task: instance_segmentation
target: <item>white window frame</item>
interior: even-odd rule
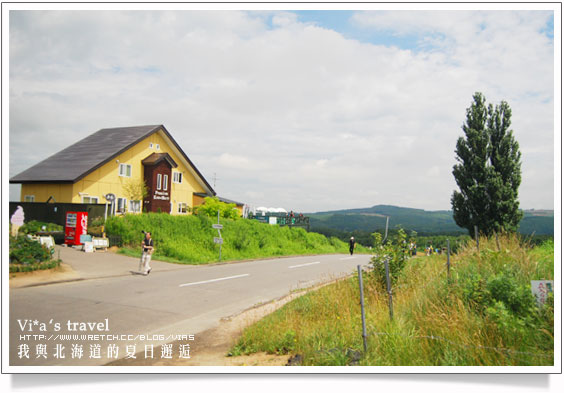
[[[119,176],[124,177],[131,177],[132,167],[131,169],[131,164],[126,164],[120,163],[119,166],[118,172]],[[122,168],[125,168],[125,171],[122,171]],[[128,173],[129,171],[129,175]],[[123,172],[125,173],[122,173]]]
[[[178,172],[177,171],[173,172],[173,178],[172,182],[178,184],[182,184],[182,172]]]
[[[153,147],[153,143],[149,143],[151,144],[149,146],[151,150]]]
[[[24,202],[35,202],[35,195],[25,195],[24,198]]]
[[[158,144],[156,144],[156,150],[160,150],[160,145]]]
[[[162,174],[158,173],[160,174],[157,174],[157,181],[156,188],[157,190],[161,190],[162,186]]]
[[[141,201],[139,200],[130,200],[129,203],[129,212],[134,213],[140,213],[141,211]]]
[[[163,190],[166,191],[168,190],[168,176],[169,175],[165,174],[163,176]]]
[[[126,198],[118,197],[116,201],[116,213],[126,213],[127,209],[127,204],[128,200]],[[123,201],[123,210],[120,210],[120,200]]]
[[[188,212],[188,204],[183,202],[179,202],[178,205],[178,213],[181,214],[187,214]],[[182,210],[183,206],[185,211],[182,211],[183,209]]]
[[[98,204],[99,202],[99,198],[96,196],[91,196],[85,195],[87,196],[82,196],[82,203],[85,204]],[[88,201],[85,200],[88,199]],[[92,201],[95,200],[95,202]]]

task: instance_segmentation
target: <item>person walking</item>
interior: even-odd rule
[[[356,246],[356,243],[354,237],[351,237],[349,241],[349,247],[350,255],[353,255],[354,250]]]
[[[150,232],[145,232],[145,237],[142,243],[143,252],[141,258],[139,266],[139,271],[144,275],[148,275],[152,269],[149,265],[154,248],[153,240]]]

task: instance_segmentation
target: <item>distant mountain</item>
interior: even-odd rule
[[[310,226],[312,230],[327,228],[351,232],[357,230],[372,232],[385,228],[386,216],[390,217],[389,228],[396,228],[400,226],[409,231],[413,230],[421,234],[448,233],[468,233],[465,229],[458,227],[454,221],[450,210],[432,211],[386,205],[378,205],[368,208],[353,209],[311,213],[307,214],[310,218]],[[553,210],[525,210],[519,231],[525,235],[530,233],[553,235],[554,215]]]

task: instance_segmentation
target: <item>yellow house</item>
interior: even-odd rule
[[[116,213],[133,212],[169,212],[173,214],[187,214],[194,207],[202,203],[205,196],[216,196],[215,192],[163,125],[140,126],[102,129],[11,178],[10,183],[21,183],[21,202],[45,202],[49,200],[70,203],[107,203],[106,195],[110,200],[114,196],[114,208]],[[143,181],[146,187],[145,197],[142,196]],[[243,204],[237,203],[238,209],[242,212]]]

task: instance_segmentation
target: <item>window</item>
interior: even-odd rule
[[[24,198],[24,202],[34,202],[35,200],[35,196],[33,195],[25,195]]]
[[[97,204],[99,200],[98,197],[87,196],[83,196],[82,199],[82,203],[87,204]]]
[[[131,200],[130,203],[130,207],[129,211],[133,213],[137,213],[141,212],[141,201],[137,200]]]
[[[126,212],[126,208],[127,200],[126,198],[117,198],[117,202],[116,211],[118,213],[124,213]]]
[[[182,182],[182,173],[180,172],[173,172],[173,183],[176,183],[181,184]]]
[[[131,165],[129,164],[119,164],[119,176],[127,177],[131,177]]]
[[[161,174],[157,174],[157,184],[156,188],[157,190],[161,190],[162,184],[162,176]]]
[[[187,203],[178,203],[178,213],[182,214],[186,214],[188,211],[188,207]]]
[[[153,147],[153,143],[150,143],[150,149],[154,148]]]
[[[160,145],[158,144],[156,144],[156,150],[159,150],[160,149]]]
[[[164,177],[163,186],[163,190],[165,190],[165,192],[168,188],[168,175],[165,174]]]

